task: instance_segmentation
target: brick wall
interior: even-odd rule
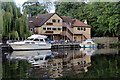
[[[118,37],[92,37],[93,40],[97,42],[109,43],[112,42],[118,42]]]

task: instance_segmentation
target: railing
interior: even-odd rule
[[[82,32],[82,33],[88,40],[90,38],[86,33]]]
[[[73,38],[71,34],[67,31],[63,31],[62,35],[63,34],[65,36],[66,36],[71,40],[73,40]]]
[[[69,24],[65,23],[62,24],[66,27],[68,28],[66,29],[69,29],[73,35],[73,30]]]
[[[63,23],[63,24],[72,34],[74,34],[74,31],[68,23]],[[70,33],[68,33],[68,31],[66,31],[67,34],[65,35],[70,38],[70,40],[73,40],[73,37],[70,35]],[[87,33],[81,32],[82,35],[84,35],[88,40],[90,37],[89,37],[89,34],[86,34]],[[70,37],[69,36],[70,36]],[[71,37],[72,37],[72,38]]]

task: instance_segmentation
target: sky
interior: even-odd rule
[[[17,6],[21,8],[21,13],[22,11],[22,4],[28,0],[14,0]],[[55,7],[53,6],[52,5],[50,13],[54,13],[55,11]]]

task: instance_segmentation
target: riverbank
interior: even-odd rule
[[[97,42],[98,46],[98,48],[120,48],[120,42],[113,42],[107,43],[101,42]]]

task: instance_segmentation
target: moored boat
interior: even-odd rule
[[[14,50],[40,50],[47,49],[51,49],[51,45],[47,39],[47,37],[48,36],[35,34],[31,36],[26,39],[27,40],[17,42],[9,43],[8,43],[12,48]]]
[[[85,41],[81,43],[80,42],[80,47],[83,48],[96,48],[97,46],[98,45],[91,40],[87,40]]]

